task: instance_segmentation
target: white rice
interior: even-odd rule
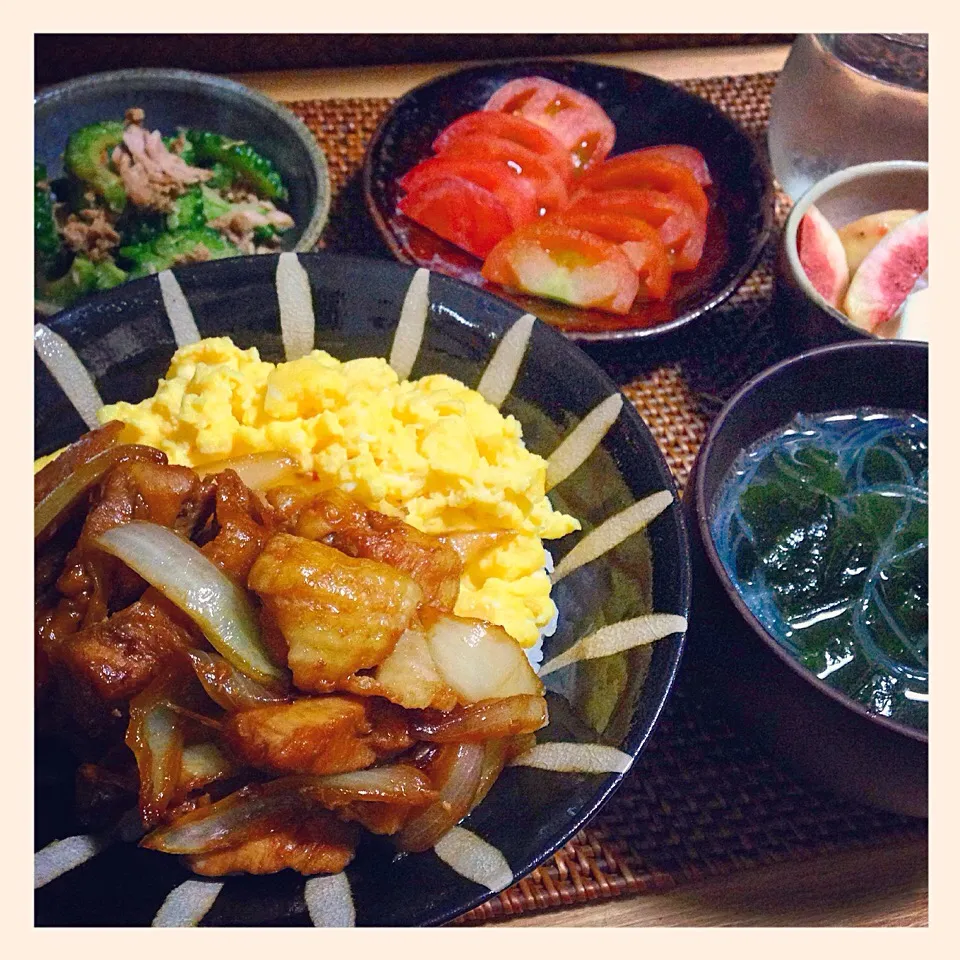
[[[536,672],[543,661],[543,641],[554,634],[558,626],[559,612],[555,606],[554,614],[550,621],[542,628],[535,644],[524,651],[530,663]],[[554,561],[549,551],[544,550],[545,559],[544,566],[548,575],[552,573],[554,568]]]

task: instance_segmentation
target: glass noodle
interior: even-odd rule
[[[928,670],[926,609],[928,528],[927,420],[915,414],[866,408],[815,416],[797,415],[790,424],[752,445],[737,458],[712,506],[711,529],[718,554],[748,607],[780,644],[827,683],[840,688],[875,712],[926,728]]]

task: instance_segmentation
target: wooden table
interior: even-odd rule
[[[471,64],[467,63],[432,63],[426,64],[235,74],[233,78],[280,101],[341,97],[397,97],[423,82]],[[679,79],[765,72],[781,69],[790,47],[780,45],[688,50],[633,52],[567,57],[561,59],[576,59],[641,71],[666,79]]]
[[[490,924],[510,927],[585,926],[928,926],[928,871],[926,842],[915,841],[888,848],[823,855],[805,862],[792,861],[684,885],[666,893],[627,897],[559,910],[542,911]],[[280,101],[337,97],[395,97],[436,76],[458,69],[465,64],[428,64],[234,75],[236,79]],[[668,80],[754,73],[781,69],[790,48],[775,46],[619,53],[575,58],[642,71]]]

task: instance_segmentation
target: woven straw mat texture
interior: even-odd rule
[[[454,921],[460,925],[617,896],[660,891],[701,878],[791,859],[808,859],[824,853],[924,837],[927,825],[844,801],[800,783],[711,710],[708,696],[682,674],[644,754],[611,800],[595,818],[544,865],[491,900]],[[698,326],[697,341],[674,343],[668,356],[634,356],[629,349],[618,349],[615,359],[599,357],[653,431],[681,489],[714,411],[741,383],[788,352],[767,312],[771,300],[774,236],[756,268],[728,303],[711,317],[712,330]],[[319,246],[330,250],[389,257],[364,210],[358,176],[366,145],[391,100],[357,98],[298,101],[288,105],[314,132],[329,162],[333,197],[330,219]],[[682,81],[681,86],[718,106],[758,140],[764,137],[775,73]],[[789,201],[777,193],[776,223],[783,224]]]

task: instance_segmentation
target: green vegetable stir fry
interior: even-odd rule
[[[65,177],[49,182],[44,165],[35,163],[35,241],[36,297],[38,308],[50,313],[70,305],[82,296],[186,262],[277,251],[282,234],[294,227],[292,216],[277,206],[288,200],[288,191],[272,162],[246,143],[208,131],[180,129],[175,137],[146,129],[142,109],[129,108],[123,122],[101,121],[79,129],[69,137],[64,153]]]

